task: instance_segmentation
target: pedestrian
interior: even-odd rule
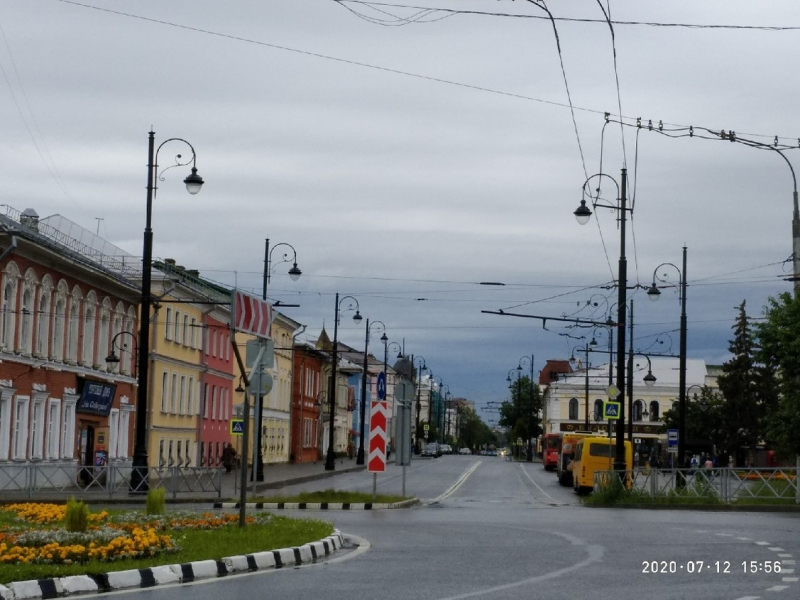
[[[236,460],[236,456],[237,454],[231,443],[228,443],[226,447],[223,450],[222,456],[223,462],[227,473],[231,472]]]
[[[387,441],[386,446],[386,460],[388,461],[390,457],[391,451],[391,442]]]

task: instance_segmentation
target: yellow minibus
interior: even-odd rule
[[[594,489],[595,472],[604,472],[612,470],[616,451],[616,439],[610,439],[606,437],[587,437],[577,441],[575,445],[575,451],[571,466],[574,491],[580,495],[588,494]],[[633,462],[632,447],[630,441],[624,440],[626,468],[630,472]]]

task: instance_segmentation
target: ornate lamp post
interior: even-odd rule
[[[360,420],[360,436],[356,464],[359,465],[364,465],[364,443],[367,381],[368,375],[368,345],[372,327],[378,325],[383,334],[381,340],[385,344],[388,339],[385,334],[385,325],[380,321],[375,321],[371,323],[367,318],[363,365],[363,369],[361,381]],[[384,361],[384,369],[386,362]]]
[[[617,324],[618,330],[617,353],[617,372],[616,387],[619,392],[617,396],[620,400],[620,422],[625,422],[625,338],[627,291],[627,263],[625,250],[626,238],[626,226],[627,212],[634,210],[626,206],[627,168],[621,168],[621,185],[608,175],[601,173],[590,176],[584,183],[582,187],[583,196],[587,197],[587,184],[595,177],[601,178],[606,177],[614,183],[618,191],[618,204],[607,204],[598,202],[600,191],[597,187],[597,200],[589,196],[594,208],[601,207],[615,210],[619,213],[620,243],[620,254],[618,268],[618,313]],[[625,434],[624,427],[618,427],[617,432],[614,470],[626,470],[625,445]],[[586,201],[582,198],[578,209],[573,212],[579,224],[586,224],[591,216],[592,212],[586,205]]]
[[[665,283],[668,279],[665,273],[660,278],[657,273],[660,268],[666,266],[671,266],[678,272],[679,280],[679,299],[681,306],[679,352],[679,423],[678,454],[677,459],[679,467],[683,467],[685,456],[685,428],[686,408],[687,332],[686,299],[686,287],[687,247],[683,246],[682,269],[671,263],[663,263],[654,269],[653,283],[647,292],[648,297],[654,301],[658,299],[661,293],[655,281]]]
[[[292,281],[297,281],[302,273],[297,264],[296,250],[290,244],[281,242],[277,244],[270,249],[270,239],[265,239],[265,268],[263,278],[262,299],[267,300],[268,285],[270,280],[273,269],[272,262],[272,254],[277,247],[284,246],[290,248],[293,254],[292,262],[293,266],[289,269],[288,273]],[[263,398],[261,394],[256,394],[255,419],[255,443],[254,443],[256,455],[255,475],[256,481],[264,481],[262,443],[262,420]],[[283,258],[278,264],[289,262],[288,253],[284,253]]]
[[[427,369],[424,357],[420,356],[412,357],[412,363],[418,366],[417,388],[416,411],[414,441],[414,448],[418,450],[420,431],[421,394],[421,381],[422,371]]]
[[[362,318],[359,311],[359,305],[357,299],[350,295],[343,297],[340,302],[338,291],[335,297],[335,309],[334,336],[332,354],[331,378],[329,384],[329,432],[328,448],[326,453],[325,470],[331,471],[335,470],[334,431],[337,383],[336,378],[338,355],[338,326],[341,309],[341,303],[348,299],[352,301],[347,310],[356,310],[353,319],[356,323],[360,322]],[[354,309],[352,302],[356,303]]]
[[[163,172],[170,168],[192,164],[191,173],[183,180],[188,192],[193,195],[198,193],[204,183],[203,179],[197,174],[195,150],[190,143],[180,138],[170,138],[160,144],[156,150],[154,132],[150,130],[148,147],[146,221],[143,239],[142,280],[142,296],[141,300],[139,338],[137,346],[138,354],[138,380],[136,410],[136,431],[130,485],[130,492],[136,494],[146,494],[149,488],[148,479],[147,426],[150,331],[150,315],[152,303],[151,287],[153,234],[152,229],[152,205],[157,193],[157,180],[164,181]],[[176,155],[176,163],[158,173],[158,154],[163,146],[172,141],[184,142],[192,152],[191,160],[180,162],[181,154]]]

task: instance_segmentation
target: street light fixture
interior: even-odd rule
[[[329,434],[328,447],[326,455],[325,470],[331,471],[335,470],[334,431],[334,424],[336,401],[336,392],[338,387],[336,381],[336,377],[338,354],[338,326],[341,309],[341,303],[348,299],[352,301],[346,310],[353,310],[352,302],[355,302],[355,314],[352,319],[357,323],[362,320],[359,310],[359,304],[357,299],[350,295],[343,297],[340,302],[338,291],[335,297],[334,339],[333,342],[332,357],[331,378],[329,384]]]
[[[126,334],[131,336],[133,341],[136,342],[136,337],[132,332],[126,331],[120,331],[111,339],[111,353],[105,358],[105,362],[110,365],[120,363],[121,359],[115,352],[114,348],[115,346],[120,349],[120,354],[124,354],[127,350],[127,344],[123,343],[121,346],[117,343],[117,339],[121,336]],[[134,347],[135,358],[134,363],[138,358],[138,347]]]
[[[377,321],[370,323],[369,318],[366,321],[366,331],[362,374],[361,383],[360,418],[360,436],[356,464],[359,465],[364,465],[364,443],[367,381],[368,373],[368,351],[369,339],[372,327],[378,325],[383,333],[381,339],[385,344],[388,339],[385,334],[385,326],[383,322]]]
[[[679,352],[679,385],[678,452],[677,459],[679,467],[684,464],[685,452],[686,389],[687,361],[687,326],[686,303],[686,290],[687,248],[684,244],[682,256],[682,269],[671,263],[663,263],[654,269],[653,283],[647,292],[648,298],[654,301],[658,299],[661,293],[657,286],[656,281],[665,283],[668,279],[665,273],[660,278],[657,273],[660,268],[666,266],[671,266],[678,272],[679,280],[679,299],[681,306]]]
[[[265,241],[265,268],[263,277],[262,300],[267,300],[268,287],[271,277],[273,269],[272,262],[272,254],[277,247],[284,246],[291,248],[293,255],[292,261],[293,265],[288,272],[292,281],[297,281],[302,273],[297,266],[297,262],[296,251],[293,246],[287,243],[281,242],[270,248],[270,241],[267,237]],[[254,443],[256,455],[255,466],[255,479],[260,482],[264,480],[262,445],[262,428],[263,396],[257,393],[254,413],[256,422],[255,427],[255,439]],[[288,253],[284,253],[283,258],[278,264],[285,262],[289,262]]]
[[[532,462],[533,456],[533,451],[532,440],[534,433],[533,429],[534,411],[534,383],[533,379],[534,373],[534,353],[529,356],[525,355],[519,359],[518,372],[521,372],[523,363],[528,362],[530,370],[530,400],[528,430],[528,441],[526,453],[526,462]]]
[[[394,346],[397,346],[398,353],[396,357],[398,360],[402,358],[403,358],[402,350],[402,346],[399,343],[395,342],[389,342],[388,346],[386,349],[388,354],[388,351],[394,351]]]
[[[626,238],[626,227],[627,211],[632,213],[633,209],[626,206],[627,174],[627,168],[621,168],[621,185],[617,183],[611,176],[603,173],[594,174],[585,181],[582,187],[583,197],[578,208],[573,212],[579,224],[583,225],[589,222],[592,212],[586,205],[585,197],[590,196],[587,192],[587,184],[595,177],[601,178],[605,177],[611,180],[617,188],[618,194],[618,204],[609,204],[599,203],[600,187],[596,189],[597,197],[592,203],[594,208],[601,207],[615,210],[619,213],[620,243],[620,254],[618,268],[618,312],[617,325],[618,329],[617,350],[617,379],[616,386],[619,392],[617,398],[621,398],[619,419],[625,423],[625,352],[627,285],[627,262],[625,250]],[[614,469],[620,471],[626,469],[625,446],[625,434],[624,427],[617,427],[617,433]]]
[[[146,222],[143,239],[142,278],[142,295],[141,300],[139,338],[137,346],[138,354],[138,362],[136,416],[136,432],[129,492],[136,494],[146,494],[149,488],[148,477],[147,429],[149,352],[150,342],[150,315],[152,303],[151,287],[153,238],[152,225],[152,205],[157,193],[157,180],[163,180],[163,172],[170,168],[191,165],[191,173],[183,180],[188,192],[193,195],[197,194],[204,183],[203,179],[197,174],[195,150],[189,142],[180,138],[168,138],[155,149],[155,132],[149,131],[147,175]],[[158,173],[158,154],[163,146],[172,141],[184,142],[190,149],[192,154],[191,159],[186,162],[180,162],[181,154],[176,155],[176,163]]]
[[[417,364],[418,368],[417,387],[416,412],[415,425],[414,444],[415,449],[419,450],[420,423],[421,401],[421,381],[422,371],[427,370],[425,358],[421,356],[412,357],[412,365]]]

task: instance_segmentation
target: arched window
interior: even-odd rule
[[[2,317],[0,320],[0,345],[4,349],[11,351],[14,349],[14,343],[16,324],[17,292],[17,288],[19,276],[19,272],[15,263],[10,262],[7,266],[3,276],[2,291]]]
[[[33,321],[34,305],[34,288],[24,285],[22,294],[21,305],[21,322],[19,342],[18,347],[22,354],[30,355],[32,350]]]
[[[598,421],[602,420],[603,412],[603,399],[596,399],[594,402],[594,421]]]
[[[124,308],[121,303],[118,303],[113,312],[111,324],[111,340],[123,331],[122,327],[124,316],[123,312]],[[118,350],[130,340],[123,339],[129,336],[120,335],[117,339],[116,348]],[[119,372],[121,367],[122,360],[121,353],[117,355],[120,357],[120,362],[115,364],[113,368],[114,372]]]
[[[649,421],[654,422],[659,421],[660,414],[659,413],[659,403],[656,401],[651,401],[649,407],[650,405],[649,412]]]
[[[76,286],[70,298],[67,328],[67,361],[73,363],[77,363],[78,353],[78,347],[80,328],[80,312],[81,296],[80,291]]]
[[[133,337],[137,334],[134,330],[135,314],[134,308],[130,306],[123,322],[123,331],[133,334],[120,336],[128,338],[125,344],[122,345],[122,349],[120,353],[121,362],[120,363],[122,372],[127,375],[136,371],[133,365],[133,360],[134,354],[131,349],[135,348],[136,341]]]
[[[83,336],[83,341],[81,351],[81,358],[82,364],[90,367],[94,366],[95,362],[94,356],[95,342],[96,297],[95,293],[90,291],[84,303]],[[106,356],[98,357],[97,362],[104,359]]]
[[[62,361],[64,357],[64,346],[65,334],[67,326],[66,322],[67,288],[66,283],[62,281],[59,284],[57,289],[53,319],[53,325],[51,335],[51,357],[55,360]]]
[[[580,417],[578,415],[579,409],[579,403],[576,397],[569,400],[569,420],[576,420]]]
[[[34,352],[38,357],[47,358],[49,354],[51,308],[52,280],[47,274],[43,279],[41,284],[36,319],[35,347]]]
[[[632,417],[633,421],[642,421],[643,404],[641,400],[636,400],[633,404],[633,413]]]
[[[101,366],[105,363],[105,358],[110,355],[111,348],[109,346],[111,338],[110,333],[110,326],[111,304],[110,298],[105,297],[102,302],[99,314],[99,326],[97,342],[97,359]],[[107,363],[109,370],[116,370],[116,364],[114,363]]]

